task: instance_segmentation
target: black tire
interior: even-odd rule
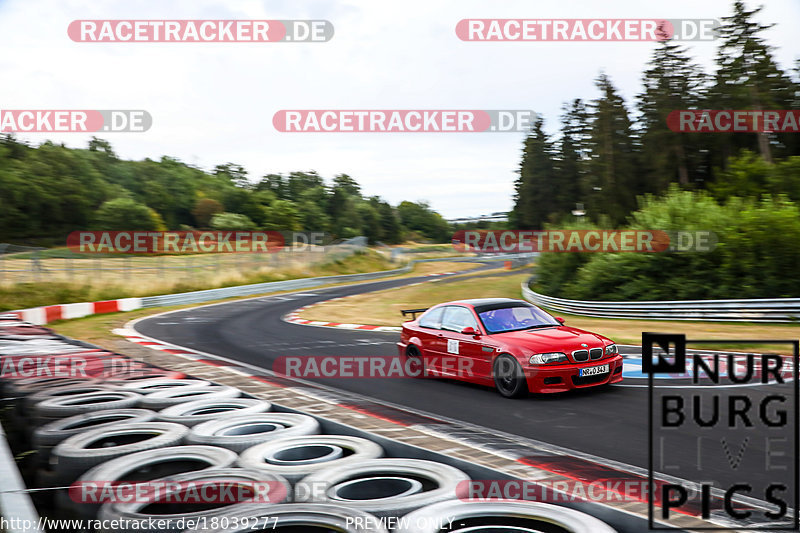
[[[60,398],[93,392],[101,392],[118,390],[115,387],[103,384],[99,382],[85,382],[83,383],[73,383],[62,385],[55,387],[49,387],[38,391],[25,397],[22,403],[26,408],[30,409],[36,404],[51,398]]]
[[[71,384],[82,385],[96,383],[100,382],[92,378],[63,378],[30,378],[14,380],[8,384],[8,394],[12,396],[24,397],[49,388],[54,388]]]
[[[425,366],[425,362],[420,349],[414,344],[409,344],[407,347],[405,352],[406,358],[416,361],[417,368],[413,369],[412,372],[418,372],[418,375],[414,376],[421,378],[427,377],[427,371]]]
[[[186,439],[187,443],[219,446],[241,452],[258,444],[282,438],[318,434],[320,430],[319,422],[312,417],[306,415],[289,413],[263,413],[262,414],[235,416],[227,419],[204,422],[193,427]]]
[[[522,368],[516,359],[510,355],[506,354],[501,354],[495,360],[493,367],[493,376],[495,385],[499,393],[506,398],[521,398],[528,394],[527,382]]]
[[[418,508],[438,502],[467,496],[469,476],[457,468],[433,461],[402,458],[387,458],[361,461],[348,464],[333,465],[303,478],[295,487],[295,501],[302,503],[329,503],[341,505],[380,516],[402,516]]]
[[[262,413],[270,410],[272,406],[270,402],[246,398],[235,398],[226,400],[199,400],[175,405],[164,409],[158,412],[157,419],[161,421],[178,423],[190,427],[206,421],[228,416]]]
[[[124,455],[97,465],[83,474],[74,485],[72,497],[65,491],[58,491],[56,498],[56,503],[62,512],[73,514],[81,518],[95,518],[101,505],[85,501],[80,497],[81,486],[95,482],[142,482],[160,478],[168,477],[187,472],[204,472],[211,469],[231,467],[239,457],[235,452],[222,448],[207,446],[181,445],[150,450]]]
[[[29,443],[34,428],[46,421],[36,416],[31,416],[34,406],[38,403],[51,398],[62,396],[69,396],[75,394],[111,390],[111,388],[101,384],[98,380],[81,378],[59,378],[55,379],[32,380],[18,386],[14,408],[9,415],[16,427],[23,433],[25,441]],[[53,396],[54,390],[59,392]]]
[[[307,504],[290,503],[277,505],[263,506],[238,512],[229,516],[229,527],[209,528],[198,525],[196,529],[188,530],[183,533],[251,533],[255,530],[263,530],[289,528],[299,531],[301,526],[310,527],[315,531],[334,531],[344,533],[389,533],[380,524],[373,515],[342,506],[322,504]],[[237,526],[231,526],[236,521]]]
[[[192,386],[169,388],[146,394],[140,401],[140,406],[144,408],[155,410],[162,410],[173,405],[199,400],[224,400],[241,396],[241,392],[238,388],[222,385],[211,385],[207,386]]]
[[[70,437],[61,442],[52,450],[48,468],[57,475],[59,480],[71,482],[95,465],[121,456],[146,450],[174,446],[182,442],[188,432],[187,428],[179,424],[160,422],[143,422],[122,425],[114,429],[102,428],[86,431]]]
[[[106,392],[96,392],[59,398],[51,398],[38,403],[33,406],[34,415],[42,419],[62,418],[101,410],[131,408],[136,406],[142,396],[133,392],[117,391],[108,391]]]
[[[376,443],[360,437],[337,435],[317,435],[314,436],[291,437],[263,443],[250,448],[240,454],[238,465],[245,468],[254,468],[280,475],[293,482],[297,481],[310,474],[334,465],[346,465],[383,456],[383,448]]]
[[[37,451],[37,459],[40,464],[46,463],[50,455],[51,448],[55,446],[67,438],[86,431],[104,428],[106,429],[123,424],[153,421],[157,413],[153,411],[142,409],[119,409],[117,410],[108,410],[83,414],[56,420],[38,428],[33,432],[32,445]]]

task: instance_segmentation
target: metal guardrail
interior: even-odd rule
[[[338,275],[253,284],[173,294],[162,295],[142,298],[142,307],[155,307],[197,303],[226,298],[289,290],[304,289],[334,283],[367,280],[381,278],[409,272],[413,265],[410,263],[404,267],[392,270],[357,274]]]
[[[410,272],[415,263],[438,261],[479,262],[509,261],[516,262],[524,261],[528,262],[534,258],[535,254],[513,254],[484,257],[437,258],[410,261],[406,266],[392,270],[355,274],[338,275],[244,285],[174,294],[161,295],[141,298],[141,303],[144,308],[198,303],[233,297],[254,295],[272,292],[310,288],[326,284],[377,279]]]
[[[537,293],[530,289],[529,285],[535,276],[521,284],[523,298],[530,302],[554,311],[577,315],[596,317],[659,320],[686,321],[751,322],[782,322],[791,323],[800,322],[800,298],[700,300],[619,302],[607,301],[587,301],[556,298]]]

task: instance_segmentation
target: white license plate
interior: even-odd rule
[[[601,374],[608,373],[609,371],[609,364],[597,366],[591,367],[581,368],[579,374],[580,377],[584,377],[593,376]]]

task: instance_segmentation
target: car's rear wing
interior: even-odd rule
[[[412,315],[412,320],[415,320],[418,313],[422,313],[426,311],[427,311],[428,308],[420,308],[416,309],[411,309],[401,310],[402,315],[405,317],[409,315]]]

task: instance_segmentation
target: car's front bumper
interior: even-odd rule
[[[611,357],[588,363],[549,366],[544,365],[536,366],[530,366],[525,369],[526,379],[529,391],[535,393],[557,393],[579,388],[587,388],[622,381],[623,358],[619,355]],[[580,368],[605,365],[609,364],[609,372],[589,377],[579,377]]]
[[[397,349],[398,349],[398,353],[400,357],[404,357],[406,355],[406,351],[408,344],[401,341],[396,343]]]

